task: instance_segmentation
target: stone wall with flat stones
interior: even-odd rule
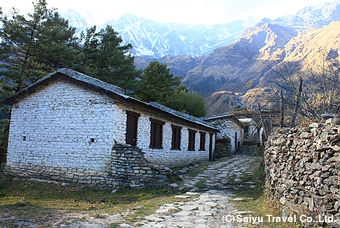
[[[312,217],[314,221],[322,223],[322,218],[320,222],[318,217],[331,216],[335,222],[340,219],[340,215],[339,211],[340,207],[340,182],[339,178],[340,172],[340,126],[336,120],[328,119],[325,124],[321,123],[313,123],[308,127],[292,129],[281,129],[271,135],[267,140],[264,154],[266,178],[266,191],[271,198],[278,201],[289,209],[298,213],[298,214]],[[340,223],[333,223],[338,227]]]

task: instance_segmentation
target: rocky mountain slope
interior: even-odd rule
[[[226,47],[219,48],[209,55],[202,56],[194,58],[182,55],[178,56],[167,56],[158,60],[167,63],[171,71],[174,75],[183,75],[182,83],[192,90],[200,92],[206,97],[207,105],[209,109],[209,114],[216,114],[230,111],[234,108],[240,105],[240,95],[244,94],[242,103],[247,107],[260,101],[263,106],[270,105],[263,95],[268,93],[267,87],[271,85],[273,78],[278,77],[271,69],[275,67],[282,67],[289,66],[291,71],[303,70],[307,65],[315,67],[322,64],[328,56],[340,62],[340,22],[334,22],[324,28],[307,31],[270,23],[263,21],[252,27],[246,30],[239,39]],[[138,61],[139,57],[135,59]]]
[[[210,114],[217,114],[232,110],[235,107],[243,104],[247,106],[260,101],[265,105],[266,101],[262,95],[268,92],[267,88],[276,76],[270,69],[275,66],[279,67],[289,63],[290,68],[295,71],[305,67],[306,61],[310,64],[321,63],[325,56],[332,56],[339,59],[339,43],[340,37],[339,33],[340,23],[332,23],[340,20],[340,0],[334,2],[302,9],[295,15],[290,15],[273,20],[264,19],[255,25],[247,29],[244,21],[236,21],[228,24],[207,26],[203,25],[189,25],[166,23],[161,23],[136,17],[132,15],[126,15],[121,18],[105,23],[113,26],[123,38],[125,43],[131,43],[134,48],[132,53],[136,55],[135,62],[136,68],[145,68],[153,59],[166,63],[174,75],[182,75],[182,82],[190,89],[203,93],[206,99]],[[71,26],[75,24],[79,27],[86,26],[85,21],[73,11],[69,15]],[[308,59],[302,62],[304,58]]]
[[[300,29],[313,28],[315,29],[324,27],[331,23],[336,21],[340,21],[340,0],[331,2],[316,6],[312,6],[306,7],[302,9],[295,15],[288,15],[277,19],[271,22],[278,24],[286,26],[298,28]]]
[[[122,37],[125,43],[131,43],[133,47],[132,54],[139,56],[151,56],[155,58],[160,58],[169,55],[184,55],[197,56],[210,53],[216,48],[228,45],[236,39],[237,39],[247,26],[244,20],[240,20],[225,24],[215,25],[204,25],[200,24],[196,25],[179,24],[173,23],[161,23],[151,20],[139,18],[130,14],[126,14],[117,20],[107,21],[104,26],[111,25]]]

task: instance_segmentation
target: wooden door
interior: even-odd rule
[[[126,143],[132,145],[132,146],[136,146],[137,144],[137,132],[138,120],[139,114],[130,112],[127,112],[127,124],[126,139]]]

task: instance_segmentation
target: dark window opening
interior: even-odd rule
[[[205,147],[206,137],[206,133],[202,132],[200,132],[200,151],[205,151]]]
[[[181,145],[180,147],[181,141],[181,127],[172,125],[172,145],[171,149],[174,150],[181,150]]]
[[[163,126],[165,123],[165,122],[153,119],[150,119],[151,123],[151,131],[150,144],[150,148],[157,149],[162,149],[162,144],[163,134],[162,129],[163,131]]]
[[[190,130],[189,131],[189,138],[188,142],[189,140],[188,147],[188,151],[194,151],[195,149],[195,137],[196,131]]]

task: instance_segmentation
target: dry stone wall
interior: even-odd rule
[[[167,175],[172,174],[172,170],[167,167],[153,164],[148,162],[144,157],[144,153],[140,148],[133,146],[118,145],[114,145],[112,149],[112,170],[109,175],[113,177],[117,181],[117,185],[124,187],[143,187],[147,185],[165,185],[167,182]]]
[[[111,158],[109,164],[110,168],[102,172],[96,171],[89,171],[84,168],[43,166],[42,164],[34,168],[28,164],[26,165],[22,164],[17,166],[15,165],[7,165],[4,170],[5,174],[12,176],[24,178],[31,178],[44,179],[79,184],[108,188],[144,187],[148,185],[157,185],[161,186],[167,184],[167,176],[173,174],[172,170],[164,166],[155,165],[147,161],[144,157],[144,152],[137,147],[117,144],[112,147]]]
[[[323,223],[327,222],[335,226],[339,227],[340,212],[340,191],[339,187],[340,183],[339,177],[340,173],[340,126],[330,119],[325,124],[319,123],[313,123],[309,127],[294,129],[280,129],[269,137],[266,143],[266,147],[264,156],[266,177],[266,189],[269,196],[283,204],[291,210],[296,212],[301,215],[313,218],[313,223]],[[325,221],[325,216],[331,219]]]

